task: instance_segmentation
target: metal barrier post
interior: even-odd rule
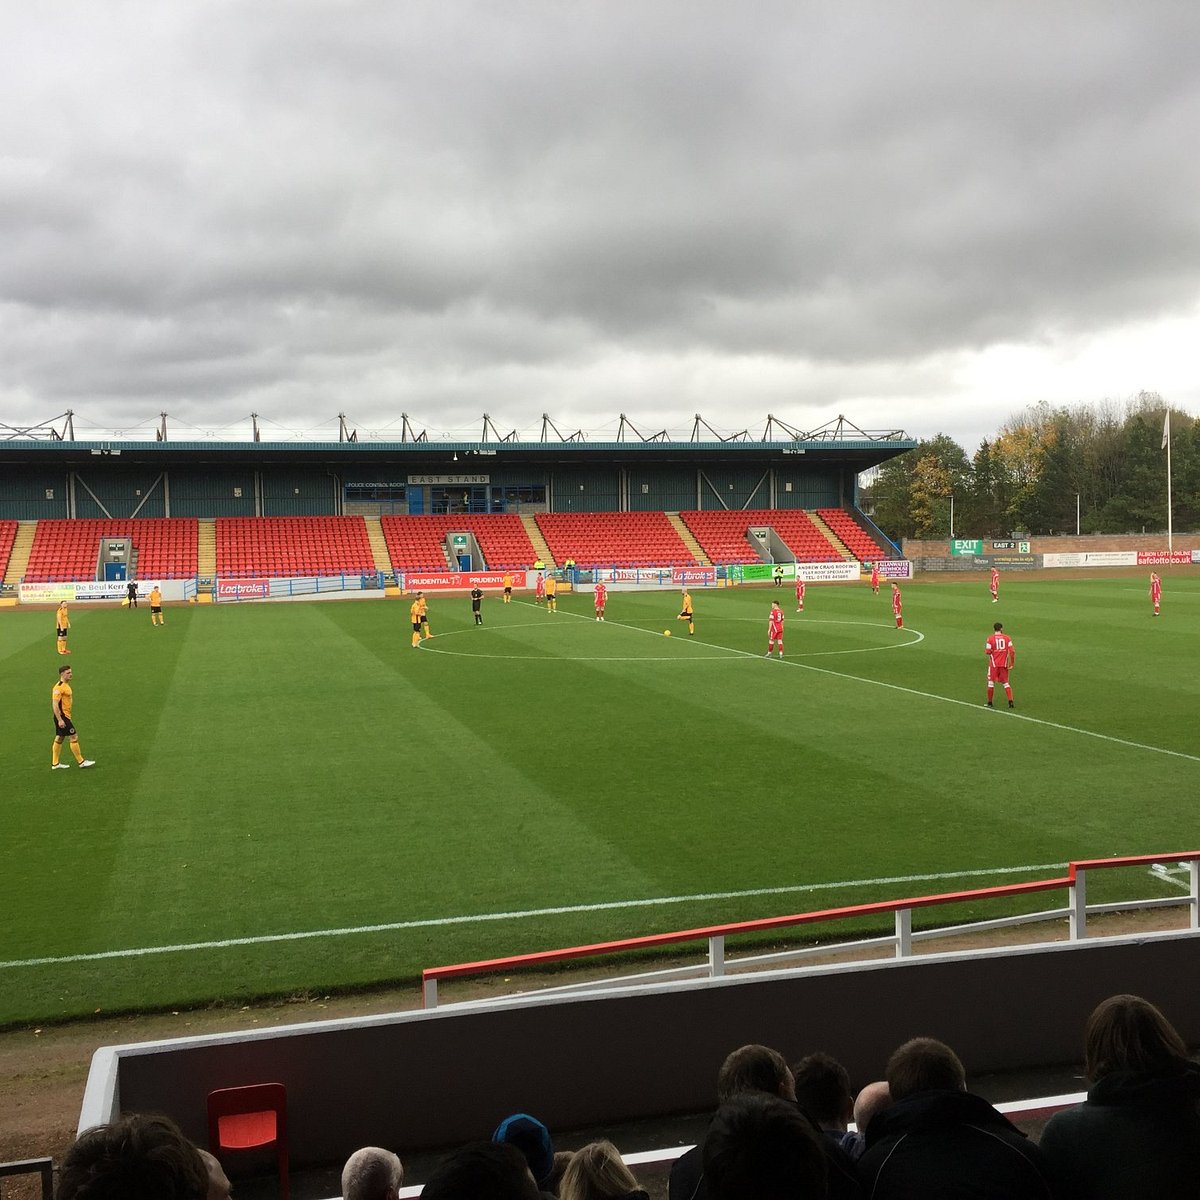
[[[709,950],[709,978],[723,977],[725,971],[725,959],[724,952],[725,940],[723,936],[716,936],[708,938]]]
[[[435,1009],[437,1005],[438,994],[437,981],[436,976],[423,980],[422,993],[423,1008],[428,1010]]]
[[[1086,872],[1079,868],[1069,889],[1069,938],[1073,941],[1086,939],[1087,906],[1086,901]]]
[[[896,941],[895,958],[906,958],[912,956],[912,910],[908,908],[895,910],[895,937]]]
[[[1193,859],[1188,862],[1190,883],[1189,909],[1190,925],[1191,930],[1200,930],[1200,859]]]
[[[51,1200],[53,1193],[53,1163],[51,1158],[39,1158],[0,1164],[0,1178],[31,1174],[40,1174],[42,1200]]]

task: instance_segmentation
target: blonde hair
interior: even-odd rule
[[[600,1140],[589,1144],[575,1152],[562,1177],[559,1192],[560,1200],[616,1200],[638,1189],[639,1183],[625,1165],[618,1150],[610,1141]]]

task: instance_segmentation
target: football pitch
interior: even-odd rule
[[[431,641],[412,650],[406,600],[168,607],[165,628],[151,628],[148,609],[73,609],[69,660],[55,654],[52,611],[0,612],[4,705],[0,776],[4,780],[0,891],[0,1024],[414,980],[422,967],[888,898],[1009,883],[1056,874],[1068,859],[1195,849],[1200,756],[1200,577],[1167,577],[1163,617],[1152,618],[1143,577],[1057,579],[1008,576],[996,605],[980,580],[905,584],[905,629],[895,629],[886,587],[810,585],[802,615],[789,587],[695,591],[696,636],[677,620],[678,593],[610,593],[607,621],[593,620],[590,591],[560,597],[558,613],[488,595],[476,628],[465,596],[431,596]],[[50,690],[63,661],[73,666],[74,719],[93,770],[50,771]],[[984,709],[985,639],[998,619],[1016,642],[1015,711]],[[1172,894],[1172,882],[1114,872],[1095,880],[1090,899]],[[765,660],[767,608],[777,596],[787,613],[785,660]],[[1059,897],[1033,897],[1025,908],[1052,907]]]

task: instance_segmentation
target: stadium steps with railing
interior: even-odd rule
[[[363,515],[368,539],[376,568],[382,575],[392,575],[394,569],[379,515]]]
[[[199,577],[210,580],[216,577],[216,543],[215,518],[201,518],[198,522],[197,563],[197,572]]]
[[[7,566],[3,579],[4,590],[15,589],[26,572],[36,532],[37,520],[27,520],[18,522],[18,526],[8,559]]]
[[[557,566],[549,547],[533,515],[527,514],[521,514],[521,522],[526,530],[538,558],[550,567]]]
[[[698,563],[705,566],[713,564],[691,531],[683,521],[679,513],[667,512],[666,516],[690,552]]]
[[[815,510],[809,510],[808,514],[813,523],[840,556],[847,561],[858,561],[856,557],[837,534]]]

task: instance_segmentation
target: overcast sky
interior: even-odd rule
[[[761,430],[769,412],[806,431],[842,413],[862,428],[951,433],[969,448],[1029,403],[1078,404],[1150,390],[1200,414],[1200,69],[1200,4],[1007,0],[765,2],[686,0],[47,0],[0,9],[0,424],[25,426],[75,409],[77,436],[146,435],[165,409],[172,438],[245,433],[256,410],[267,438],[335,436],[340,410],[364,438],[398,436],[401,411],[431,435],[478,436],[485,411],[500,429],[536,436],[545,411],[562,430],[614,431],[622,411],[644,432],[689,431],[696,412],[719,431]]]

